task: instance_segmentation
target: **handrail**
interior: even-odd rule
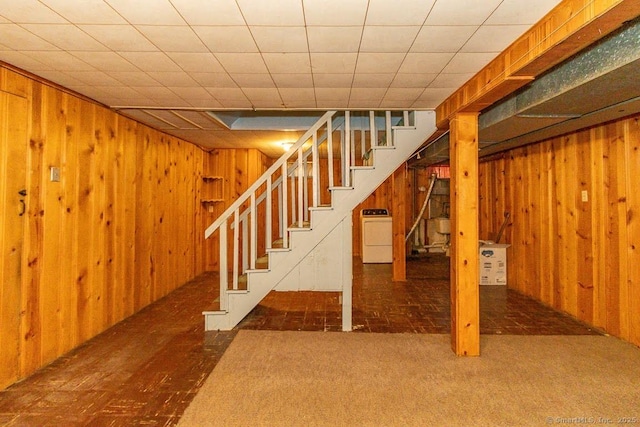
[[[266,171],[262,174],[260,178],[256,181],[231,205],[205,230],[205,238],[209,238],[234,212],[254,194],[256,190],[266,182],[268,176],[273,175],[294,153],[295,155],[305,142],[337,112],[333,110],[326,113],[288,150],[286,154],[277,161]]]
[[[335,129],[339,129],[345,122],[344,115],[336,118],[334,125]],[[239,216],[239,221],[241,222],[245,220],[248,216],[251,210],[250,208],[246,208]],[[287,177],[291,176],[293,172],[297,171],[298,166],[296,162],[287,169]],[[279,176],[276,180],[272,182],[272,188],[277,188],[281,185],[283,177]],[[256,205],[260,204],[267,196],[268,192],[264,192],[257,197],[256,201]],[[312,153],[312,147],[310,147],[305,151],[303,153],[303,160],[307,160]],[[320,134],[320,138],[318,140],[318,144],[321,144],[328,139],[328,133]],[[232,229],[235,225],[235,220],[230,225]]]

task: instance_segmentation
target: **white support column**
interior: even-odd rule
[[[351,156],[356,154],[351,152],[354,148],[352,145],[352,138],[350,118],[350,112],[345,110],[344,141],[344,151],[345,155],[343,159],[343,169],[344,173],[343,178],[343,185],[347,187],[351,186],[350,177]]]
[[[343,272],[342,283],[342,331],[352,331],[352,304],[353,268],[352,264],[353,260],[352,245],[352,216],[350,212],[342,221],[341,225],[342,229]]]
[[[328,171],[329,187],[334,187],[334,180],[333,157],[333,144],[332,135],[333,131],[332,126],[332,121],[328,119],[327,124],[327,140],[328,162]]]
[[[370,111],[369,113],[370,137],[371,145],[370,145],[372,148],[377,146],[377,131],[375,123],[375,111]]]
[[[287,218],[288,214],[288,207],[287,168],[288,170],[286,161],[282,166],[281,173],[282,178],[281,185],[281,190],[282,202],[281,207],[283,215],[282,214],[281,220],[282,228],[281,232],[281,236],[283,240],[283,248],[288,248],[288,230],[287,232],[288,224]]]
[[[312,153],[311,157],[312,161],[312,198],[312,205],[316,208],[319,204],[319,166],[318,168],[319,163],[318,146],[317,134],[315,131],[312,138]]]
[[[298,189],[297,193],[298,205],[298,217],[297,215],[298,223],[298,227],[303,227],[304,215],[304,193],[305,195],[304,186],[304,171],[303,152],[302,148],[298,148]]]
[[[393,143],[392,138],[392,126],[391,115],[391,111],[386,111],[385,114],[385,126],[386,146],[392,146]]]

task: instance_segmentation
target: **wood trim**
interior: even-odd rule
[[[392,197],[393,215],[392,219],[393,249],[393,281],[406,281],[406,243],[405,239],[406,229],[406,214],[407,204],[406,200],[407,174],[407,166],[405,162],[392,174]]]

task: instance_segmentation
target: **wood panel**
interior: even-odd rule
[[[640,167],[640,116],[623,119],[513,150],[501,156],[485,160],[480,165],[480,174],[483,180],[480,194],[481,210],[492,208],[481,200],[495,198],[495,204],[514,213],[505,238],[512,246],[508,249],[509,286],[570,314],[598,328],[640,346],[640,269],[639,246],[640,238],[640,182],[635,176]],[[480,216],[480,235],[485,238],[495,227],[494,213],[482,212]],[[497,186],[500,170],[504,170],[504,181]]]
[[[27,192],[23,234],[18,227],[11,226],[12,233],[2,232],[0,247],[5,248],[16,231],[21,234],[23,258],[18,289],[2,287],[2,331],[0,337],[3,359],[0,365],[0,388],[27,375],[183,284],[204,270],[202,253],[204,227],[198,214],[201,209],[198,197],[205,154],[200,148],[137,123],[103,107],[5,69],[0,68],[0,91],[19,94],[23,106],[5,103],[6,94],[0,104],[0,149],[0,194],[18,184],[6,179],[9,169],[14,180],[22,180]],[[19,340],[13,343],[5,335],[9,324],[19,325]],[[60,182],[50,180],[50,167],[60,168]],[[0,265],[7,266],[14,259],[3,251]],[[6,136],[24,127],[24,137]],[[21,162],[14,157],[19,148],[26,154]],[[6,204],[8,210],[14,210],[17,198]],[[1,120],[8,115],[12,118],[9,127]],[[2,214],[0,228],[8,224]],[[9,282],[2,267],[3,283]]]
[[[26,172],[24,167],[27,157],[27,102],[25,98],[8,93],[0,85],[0,350],[0,390],[20,377],[20,356],[21,334],[20,323],[23,241],[25,198],[18,193],[26,188]]]

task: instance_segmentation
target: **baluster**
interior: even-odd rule
[[[238,265],[239,247],[238,249],[239,241],[239,209],[234,210],[234,218],[233,239],[233,289],[236,290],[238,289],[238,282],[239,274],[238,269]]]
[[[375,111],[371,111],[369,112],[370,130],[370,145],[372,148],[377,146],[377,131],[375,123]]]
[[[267,191],[265,200],[266,206],[266,218],[265,216],[266,225],[265,248],[271,248],[272,244],[272,178],[270,175],[267,179],[266,190]]]
[[[297,170],[293,169],[291,176],[291,224],[293,225],[298,222],[297,214],[297,210],[296,203],[297,205],[296,188],[296,184]],[[287,223],[287,227],[290,225]]]
[[[361,157],[364,164],[364,156],[366,153],[366,137],[364,116],[360,117],[360,130],[361,150]]]
[[[409,126],[409,112],[410,111],[407,110],[403,111],[403,126]]]
[[[220,290],[220,295],[219,299],[220,305],[220,310],[224,311],[228,310],[228,302],[227,298],[228,278],[227,253],[227,223],[225,220],[219,229],[219,250],[220,254],[219,259],[219,268]]]
[[[386,111],[385,114],[385,125],[386,129],[385,133],[386,137],[386,146],[392,146],[392,132],[391,111]]]
[[[250,269],[254,270],[256,262],[257,254],[257,245],[258,241],[257,228],[257,216],[256,201],[255,192],[251,194],[250,201],[250,256],[249,260],[250,264]]]
[[[351,160],[352,156],[355,156],[355,151],[351,151],[356,149],[351,143],[352,135],[351,133],[350,112],[345,110],[344,141],[345,141],[344,148],[345,155],[343,160],[344,170],[344,174],[343,185],[347,187],[351,186],[350,179],[350,172]]]
[[[281,236],[283,240],[283,248],[288,248],[288,233],[287,229],[288,225],[287,218],[288,213],[287,209],[288,201],[287,174],[287,161],[282,165],[281,174],[282,178],[281,185],[281,190],[280,192],[282,201],[280,208],[282,213],[281,220]]]
[[[304,174],[303,151],[301,146],[298,150],[298,192],[297,196],[298,200],[298,217],[297,215],[298,223],[298,227],[303,227],[304,215],[303,216],[304,202]]]
[[[242,222],[242,254],[243,274],[249,268],[248,253],[249,244],[248,229],[248,224],[246,218]]]
[[[328,161],[328,171],[329,187],[334,187],[334,181],[333,158],[333,146],[332,135],[333,131],[332,126],[332,121],[328,119],[327,124],[327,139]]]
[[[311,157],[312,165],[312,202],[314,207],[319,206],[318,199],[319,198],[318,191],[319,184],[318,180],[319,170],[318,165],[320,161],[318,153],[318,145],[317,132],[314,132],[312,139],[312,153]]]

